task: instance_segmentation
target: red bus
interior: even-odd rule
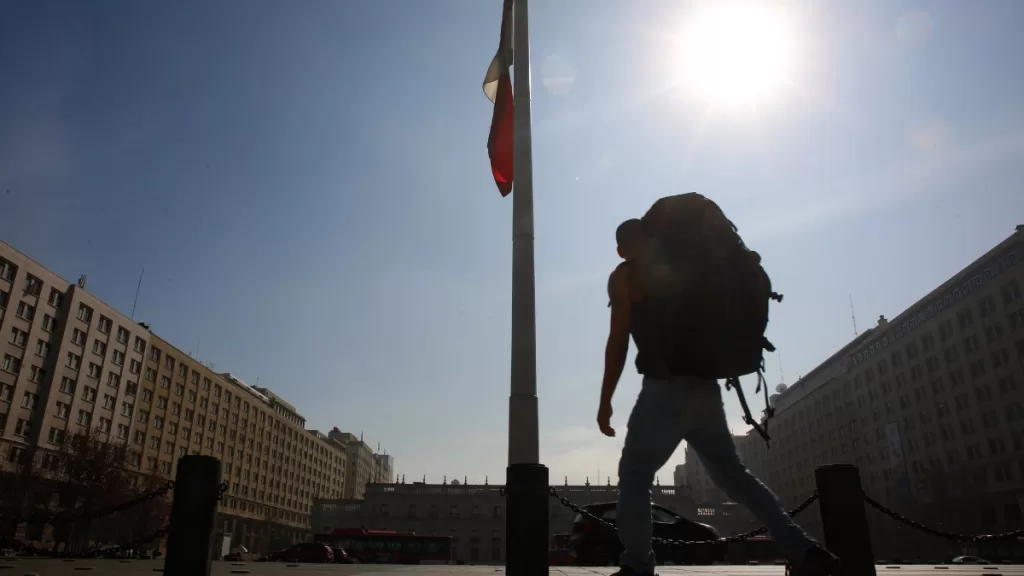
[[[554,566],[568,566],[574,564],[574,559],[570,552],[570,546],[571,534],[553,534],[551,542],[551,546],[549,552],[549,565]]]
[[[356,529],[336,529],[331,534],[315,535],[314,541],[341,548],[347,553],[349,558],[361,563],[394,564],[448,564],[452,563],[451,538],[446,536],[435,536],[417,535],[413,532],[403,533],[395,531]]]

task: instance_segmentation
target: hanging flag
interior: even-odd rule
[[[497,51],[488,68],[483,84],[484,93],[494,104],[493,112],[487,146],[493,175],[499,191],[503,197],[511,193],[513,182],[514,150],[514,118],[513,93],[510,72],[513,58],[512,43],[512,14],[513,0],[504,0],[499,45]]]

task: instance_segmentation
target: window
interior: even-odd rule
[[[146,344],[145,340],[137,336],[134,341],[134,345],[133,347],[134,351],[143,354],[145,350]]]
[[[63,295],[60,291],[55,288],[52,288],[48,299],[48,303],[52,306],[56,308],[60,308],[63,302]]]
[[[126,417],[130,419],[133,413],[133,405],[128,402],[122,402],[122,409],[121,414]]]
[[[119,326],[118,329],[116,338],[119,343],[123,344],[127,344],[129,340],[130,334],[128,330],[123,327]]]
[[[91,323],[93,312],[92,308],[84,304],[80,304],[76,317],[80,320],[86,323]]]
[[[0,257],[0,278],[8,281],[9,282],[13,282],[17,269],[17,267],[12,263]]]
[[[29,295],[35,296],[39,296],[41,292],[42,284],[40,279],[31,274],[26,274],[26,278],[24,292]]]
[[[32,434],[32,422],[23,418],[18,418],[16,424],[14,424],[14,436],[26,437]]]
[[[21,406],[31,411],[35,409],[37,405],[38,401],[38,395],[29,392],[25,392],[22,401]]]
[[[76,371],[80,369],[81,364],[82,360],[81,356],[77,355],[73,353],[69,352],[67,358],[66,365],[71,369]]]
[[[36,355],[41,357],[44,359],[48,358],[52,348],[49,342],[47,342],[39,338],[36,345],[35,350]]]
[[[110,410],[113,410],[116,404],[116,398],[113,396],[105,393],[104,398],[103,408]]]
[[[92,378],[97,380],[101,377],[102,371],[101,367],[97,363],[90,362],[88,372],[88,376]]]
[[[32,306],[24,302],[19,302],[16,312],[16,315],[24,320],[31,322],[34,319],[35,307]]]
[[[107,385],[114,388],[118,388],[120,384],[120,376],[112,372],[108,373]]]
[[[46,374],[46,370],[38,366],[33,365],[30,369],[29,381],[36,383],[42,383],[45,379]]]
[[[127,440],[129,433],[129,429],[127,425],[123,424],[119,424],[117,428],[117,439]]]
[[[109,334],[112,327],[112,321],[104,315],[101,315],[98,327],[99,331],[104,334]]]
[[[55,331],[57,327],[57,323],[56,319],[48,314],[44,314],[42,323],[42,327],[44,331],[51,332]],[[0,304],[0,309],[4,308]]]
[[[111,429],[112,423],[110,419],[100,417],[99,430],[104,433],[109,433]]]
[[[76,328],[72,332],[72,342],[80,346],[84,346],[86,342],[86,333]]]
[[[98,390],[91,387],[88,386],[84,387],[83,398],[86,402],[93,403],[96,399],[98,394]]]
[[[112,363],[118,366],[123,366],[125,359],[125,353],[119,350],[114,350],[112,358]]]
[[[21,367],[21,360],[10,355],[4,355],[2,366],[2,370],[9,373],[16,375],[20,373]]]
[[[27,344],[28,337],[28,333],[17,328],[12,327],[9,339],[10,343],[23,349]]]
[[[78,424],[84,426],[90,426],[92,414],[84,410],[79,410],[77,421]]]
[[[71,407],[67,404],[59,401],[56,404],[56,416],[63,420],[67,420],[69,416]]]
[[[0,290],[0,310],[6,309],[9,299],[9,295],[7,292]]]
[[[56,428],[57,427],[50,427],[48,435],[48,442],[52,444],[60,444],[64,441],[66,433],[65,430]]]
[[[179,366],[179,375],[182,379],[183,378],[187,377],[189,368],[186,364],[182,363]]]

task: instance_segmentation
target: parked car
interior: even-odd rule
[[[326,544],[307,542],[296,544],[286,549],[275,552],[268,556],[268,561],[286,561],[316,563],[334,563],[334,553]]]
[[[577,514],[574,519],[570,548],[578,566],[600,566],[617,565],[619,556],[623,549],[616,532],[581,514]],[[689,541],[719,540],[720,535],[714,527],[686,519],[659,505],[652,505],[655,538]],[[720,543],[707,545],[680,546],[663,544],[655,542],[653,547],[659,563],[711,565],[715,560],[723,560],[725,556],[725,545]],[[616,502],[585,505],[584,510],[609,523],[616,525]]]
[[[334,562],[339,563],[346,564],[353,563],[352,559],[350,558],[345,550],[339,547],[333,546],[329,546],[334,556]]]

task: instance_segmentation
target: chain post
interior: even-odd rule
[[[164,571],[165,576],[209,576],[212,569],[212,544],[214,520],[218,503],[226,491],[226,483],[221,482],[221,464],[219,459],[210,456],[188,455],[179,459],[167,543],[167,550]]]
[[[862,498],[863,492],[857,467],[849,464],[832,464],[819,467],[815,472],[815,478],[820,498],[819,506],[826,546],[842,560],[841,576],[876,576],[875,559],[872,547],[870,531]]]

